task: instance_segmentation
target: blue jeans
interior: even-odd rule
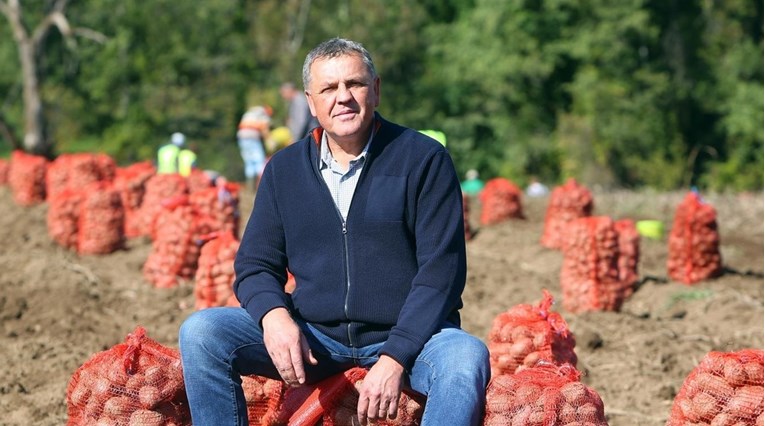
[[[185,385],[194,425],[248,425],[246,404],[241,385],[241,375],[258,375],[276,379],[280,377],[266,350],[261,329],[243,308],[222,307],[204,309],[191,314],[180,327],[179,340]],[[485,406],[485,391],[490,377],[489,354],[486,345],[479,339],[448,323],[427,342],[408,374],[408,387],[428,397],[421,425],[478,425],[482,423]],[[310,345],[319,365],[305,364],[307,383],[314,383],[355,366],[370,368],[378,359],[382,343],[360,348],[347,347],[322,334],[309,324],[298,322]]]
[[[265,166],[266,158],[265,151],[262,142],[257,139],[239,139],[238,144],[244,164],[244,173],[247,180],[251,180],[257,177],[260,177]]]

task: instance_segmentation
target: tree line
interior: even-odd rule
[[[693,185],[712,190],[755,190],[763,187],[763,3],[744,0],[421,0],[213,0],[197,1],[47,0],[0,0],[0,122],[0,153],[20,148],[52,158],[63,152],[105,151],[123,164],[153,158],[158,146],[179,130],[198,145],[201,167],[216,169],[233,179],[242,178],[242,167],[235,141],[236,126],[242,113],[253,103],[273,106],[276,125],[285,118],[286,106],[277,93],[280,83],[290,80],[300,84],[303,58],[313,46],[336,35],[360,41],[371,51],[382,80],[381,115],[416,129],[442,129],[459,172],[477,168],[483,178],[502,176],[524,185],[532,175],[551,185],[572,177],[586,184],[606,187],[676,189]]]

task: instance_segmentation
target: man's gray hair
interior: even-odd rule
[[[333,38],[320,44],[308,53],[303,65],[302,74],[304,90],[307,91],[310,83],[310,68],[314,61],[318,59],[325,59],[334,58],[347,55],[358,55],[362,58],[363,62],[373,79],[377,77],[375,67],[370,54],[360,43],[342,38]]]

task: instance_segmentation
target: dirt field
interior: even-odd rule
[[[468,244],[468,284],[464,297],[464,328],[485,339],[494,317],[518,303],[538,304],[546,287],[558,302],[552,309],[561,313],[576,337],[576,350],[583,382],[597,391],[603,400],[610,426],[664,425],[674,396],[686,376],[707,352],[763,347],[763,195],[759,193],[708,197],[707,201],[717,208],[725,275],[690,287],[666,279],[666,241],[641,239],[640,286],[619,312],[568,313],[562,309],[559,275],[563,255],[539,245],[547,199],[523,199],[527,220],[516,220],[485,228]],[[15,206],[8,187],[0,187],[0,325],[0,425],[62,425],[66,423],[65,387],[72,373],[95,353],[119,343],[138,325],[144,326],[151,338],[175,348],[178,325],[193,309],[192,282],[168,291],[153,288],[142,279],[141,269],[151,247],[147,239],[130,240],[125,250],[105,256],[79,256],[52,243],[46,232],[46,204],[30,207]],[[683,193],[595,193],[595,214],[614,218],[661,219],[668,228]],[[243,217],[248,217],[252,197],[242,199]]]

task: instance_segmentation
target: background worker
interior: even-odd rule
[[[255,374],[285,381],[292,386],[315,382],[359,365],[369,369],[360,387],[356,414],[361,424],[397,415],[401,389],[406,386],[427,397],[421,425],[481,425],[490,370],[488,349],[482,340],[460,329],[461,296],[466,282],[466,253],[461,190],[452,159],[442,145],[416,131],[386,120],[376,112],[380,97],[380,81],[368,51],[357,42],[332,38],[313,49],[304,61],[303,76],[311,109],[322,125],[310,135],[276,153],[267,164],[235,261],[235,292],[242,307],[212,308],[196,311],[181,325],[179,340],[185,386],[194,425],[247,424],[247,408],[239,376]],[[286,294],[287,266],[296,279],[296,292]]]
[[[170,142],[160,147],[157,153],[157,173],[178,173],[178,160],[181,149],[185,143],[185,135],[179,132],[175,132],[171,136]]]
[[[298,140],[303,138],[312,129],[319,126],[317,119],[311,113],[305,93],[297,89],[294,83],[290,82],[284,82],[280,88],[280,93],[283,99],[288,102],[288,115],[286,121],[286,125],[289,129],[292,136],[292,140]]]
[[[178,173],[183,176],[187,177],[191,174],[192,170],[196,169],[197,165],[196,145],[192,143],[187,147],[180,150],[178,154]]]
[[[255,106],[248,109],[243,115],[238,126],[237,136],[240,153],[244,163],[244,172],[247,186],[253,190],[257,189],[258,184],[262,172],[266,162],[266,155],[264,145],[264,141],[268,138],[270,129],[271,117],[271,112],[270,108],[263,106]]]

